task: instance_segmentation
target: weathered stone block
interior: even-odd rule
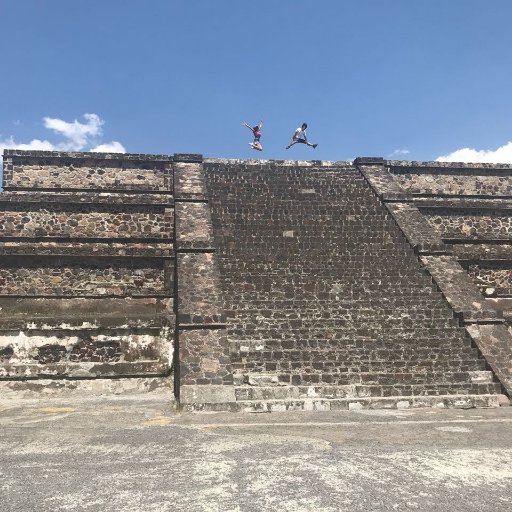
[[[0,351],[10,354],[0,366],[0,378],[35,378],[43,376],[62,376],[88,378],[112,376],[153,374],[165,375],[170,369],[173,349],[173,343],[170,329],[165,327],[158,330],[113,329],[93,330],[85,328],[79,329],[65,329],[58,321],[51,324],[47,323],[44,330],[30,326],[24,331],[0,331]]]
[[[194,410],[196,403],[200,409],[202,404],[222,404],[223,407],[218,410],[226,410],[227,404],[234,404],[236,400],[233,386],[220,386],[212,385],[208,386],[186,385],[181,386],[181,393],[180,397],[182,405],[184,405],[186,409],[190,409]]]
[[[167,239],[173,236],[174,213],[172,209],[165,209],[158,205],[147,205],[143,206],[133,205],[69,205],[65,207],[60,205],[39,203],[40,204],[14,204],[0,205],[0,236],[13,238],[44,237],[79,239],[99,239],[103,238],[114,239],[128,239],[132,238],[153,239]]]
[[[0,295],[9,296],[140,296],[148,295],[159,296],[171,296],[173,271],[166,271],[166,259],[120,259],[48,257],[35,258],[27,256],[22,257],[5,257],[0,268]]]
[[[208,385],[233,384],[228,342],[225,329],[193,329],[191,330],[179,330],[180,354],[181,367],[180,373],[183,385],[210,384]]]
[[[388,165],[395,178],[407,192],[415,194],[444,195],[489,196],[497,197],[502,196],[508,197],[512,196],[512,168],[506,165],[424,162],[397,162],[389,161]]]
[[[447,254],[451,253],[452,249],[450,245],[443,243],[438,232],[426,222],[424,218],[416,206],[406,203],[388,203],[386,206],[411,245],[411,246],[417,250],[419,254],[436,254],[438,253]]]
[[[395,180],[394,176],[384,167],[384,162],[366,162],[356,159],[355,164],[366,179],[376,194],[383,200],[399,200],[406,201],[411,199],[412,197],[405,189],[401,187],[399,182]]]

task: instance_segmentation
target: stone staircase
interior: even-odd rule
[[[262,411],[296,409],[317,409],[326,410],[368,407],[414,407],[427,406],[450,407],[497,406],[501,388],[447,303],[435,287],[394,221],[356,168],[349,164],[311,165],[273,162],[256,164],[228,160],[222,164],[205,162],[205,174],[222,284],[236,400],[227,406],[232,410]],[[208,404],[207,409],[226,408],[227,404]]]

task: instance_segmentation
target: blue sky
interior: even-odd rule
[[[382,156],[386,158],[430,160],[470,147],[459,159],[512,161],[512,58],[510,34],[512,0],[262,0],[255,2],[236,0],[0,0],[0,52],[2,67],[0,82],[0,146],[83,150],[116,148],[136,153],[196,152],[209,157],[343,160],[361,156]],[[284,150],[294,129],[306,120],[310,140],[319,144],[316,150],[302,146]],[[262,154],[250,150],[251,133],[239,123],[264,121]]]

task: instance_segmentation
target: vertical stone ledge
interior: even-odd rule
[[[235,401],[229,350],[225,327],[225,316],[221,303],[220,277],[213,246],[213,233],[210,210],[207,200],[202,155],[175,155],[173,167],[174,171],[176,233],[175,244],[177,255],[178,295],[177,326],[177,336],[179,348],[179,389],[180,403],[186,406],[202,407],[204,403],[223,403]]]

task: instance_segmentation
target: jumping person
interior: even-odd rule
[[[249,144],[252,148],[257,150],[262,151],[262,146],[260,142],[261,134],[261,130],[263,123],[261,120],[260,122],[257,126],[252,127],[245,122],[242,123],[242,126],[245,126],[251,130],[253,134],[254,138],[253,143],[249,143]]]
[[[308,142],[306,132],[307,127],[307,123],[303,123],[300,127],[296,129],[293,135],[290,144],[285,148],[288,149],[293,145],[297,143],[301,143],[311,147],[316,148],[318,144],[315,144]]]

